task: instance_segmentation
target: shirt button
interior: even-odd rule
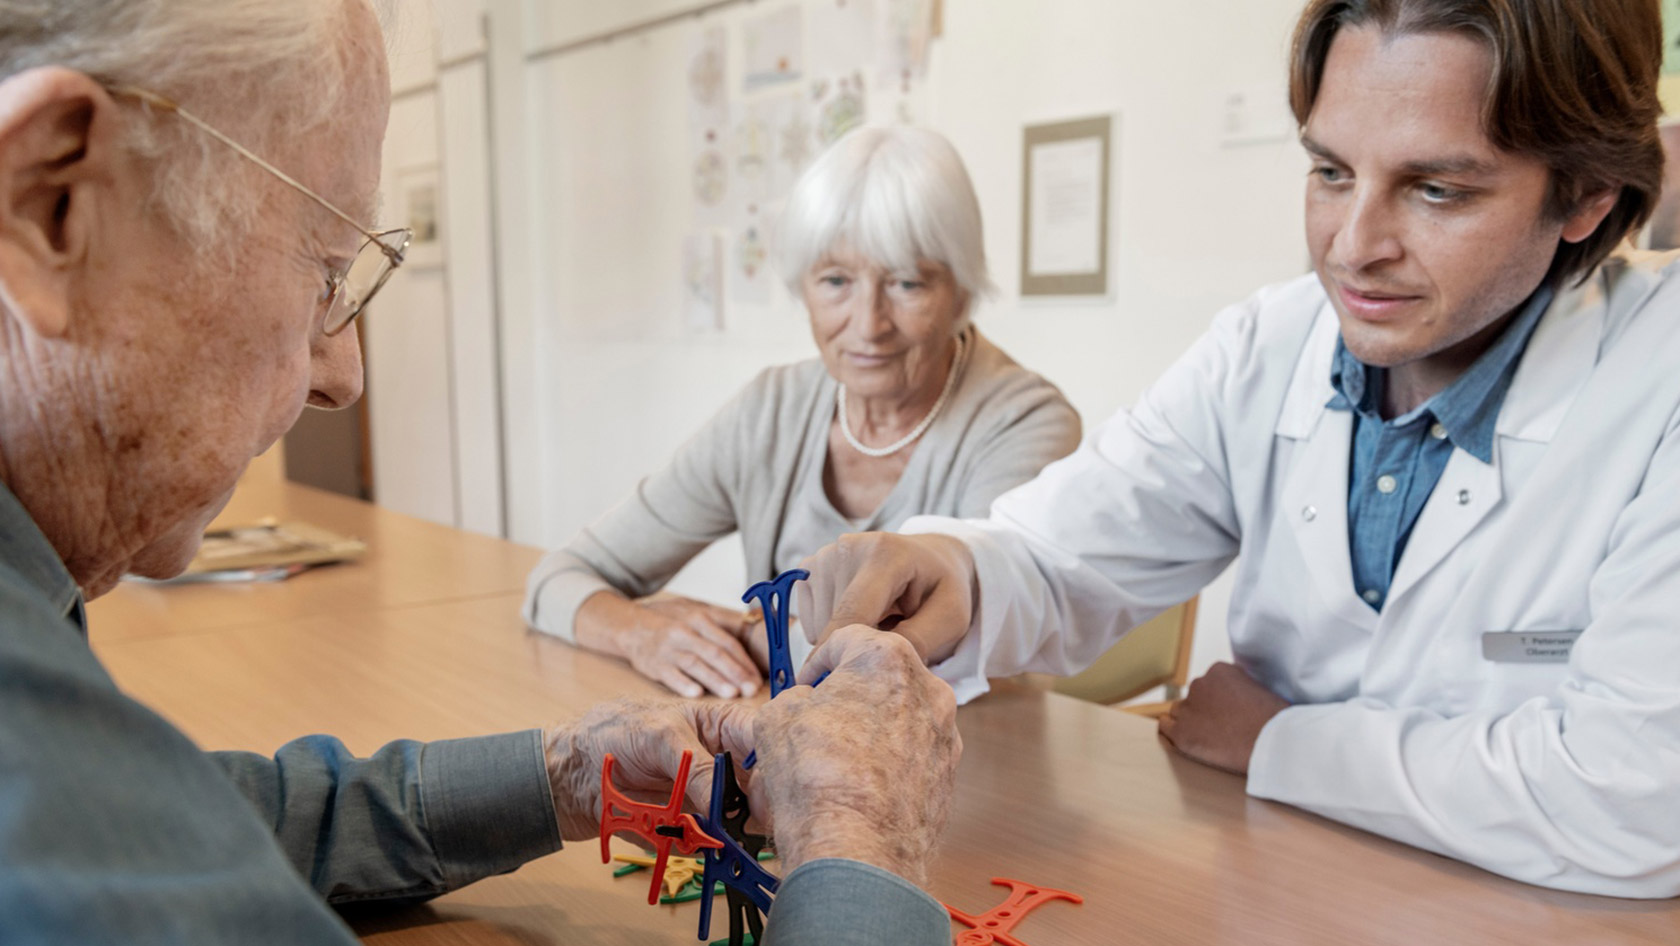
[[[1443,440],[1447,438],[1448,434],[1447,430],[1441,423],[1437,422],[1432,425],[1429,432],[1431,437],[1437,440]]]
[[[1468,505],[1471,501],[1471,494],[1469,490],[1459,490],[1457,496],[1457,500],[1460,505]]]
[[[1301,513],[1304,520],[1310,522],[1316,519],[1317,513],[1315,506],[1308,505],[1303,508]]]
[[[1381,475],[1376,482],[1376,487],[1379,492],[1385,494],[1391,494],[1397,489],[1397,480],[1391,475]]]
[[[1375,604],[1380,600],[1381,596],[1380,592],[1375,589],[1368,589],[1360,595],[1368,604]]]

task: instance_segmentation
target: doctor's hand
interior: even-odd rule
[[[702,702],[629,697],[595,706],[579,719],[547,729],[543,739],[549,784],[563,840],[574,841],[599,836],[602,805],[601,778],[605,754],[615,755],[614,784],[636,801],[667,802],[685,748],[694,754],[685,792],[691,809],[703,811],[709,806],[715,753],[728,750],[739,760],[752,750],[753,707],[740,703],[713,701]]]
[[[794,686],[758,709],[753,731],[758,759],[746,787],[755,817],[770,824],[782,863],[788,871],[818,857],[843,857],[875,864],[924,887],[937,840],[947,819],[962,742],[956,727],[956,702],[951,688],[930,673],[905,638],[858,625],[841,628],[829,636],[799,672],[799,682],[809,684],[831,670],[820,686]]]
[[[1184,699],[1177,702],[1159,721],[1159,733],[1180,752],[1191,759],[1235,774],[1246,775],[1254,748],[1265,725],[1290,704],[1272,693],[1237,666],[1224,662],[1213,665],[1205,675],[1192,682]]]
[[[745,641],[764,636],[758,616],[671,594],[632,602],[616,592],[604,591],[592,595],[580,606],[574,619],[574,633],[579,646],[626,659],[638,672],[685,697],[696,698],[708,693],[726,698],[755,695],[765,677]]]
[[[933,663],[950,656],[969,629],[974,612],[978,585],[973,558],[966,545],[954,537],[934,534],[850,533],[804,560],[802,567],[811,573],[809,579],[796,585],[799,615],[808,638],[818,644],[839,628],[855,624],[895,632],[907,639],[924,662]]]

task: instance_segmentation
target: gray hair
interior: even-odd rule
[[[971,302],[993,290],[986,265],[980,207],[968,173],[954,147],[942,135],[928,129],[901,126],[858,128],[831,145],[801,177],[786,202],[777,236],[781,273],[791,291],[799,296],[802,279],[838,242],[867,258],[899,272],[914,272],[919,261],[929,260],[946,265]]]
[[[0,0],[0,81],[35,67],[59,66],[83,73],[101,82],[130,84],[171,98],[261,154],[272,150],[283,136],[291,139],[322,126],[335,111],[346,75],[343,31],[350,7],[345,0]],[[253,172],[238,155],[179,120],[139,120],[130,123],[124,146],[156,168],[154,201],[183,237],[199,247],[244,232],[259,208],[261,191],[252,186]],[[383,23],[391,14],[390,0],[370,0]],[[261,102],[261,120],[252,120],[253,103]]]

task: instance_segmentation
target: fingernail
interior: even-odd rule
[[[755,696],[758,689],[757,685],[747,684],[742,687],[742,697],[750,697]]]
[[[726,699],[732,699],[736,697],[737,693],[734,687],[725,686],[720,689],[720,696]]]

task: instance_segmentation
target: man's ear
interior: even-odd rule
[[[116,103],[97,82],[83,74],[56,66],[29,70],[0,81],[0,310],[39,337],[64,336],[70,321],[74,270],[86,259],[98,218],[96,193],[112,187],[120,123]]]
[[[1620,195],[1620,188],[1606,188],[1608,189],[1586,195],[1578,202],[1574,211],[1566,218],[1561,235],[1562,240],[1569,243],[1579,243],[1592,235],[1614,207]]]

